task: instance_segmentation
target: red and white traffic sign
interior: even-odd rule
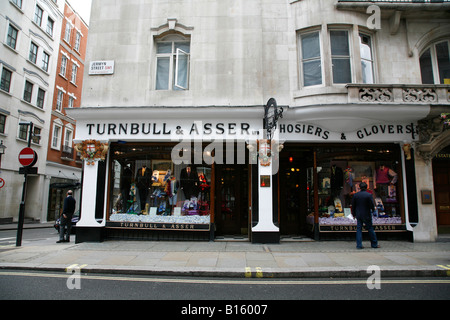
[[[0,189],[5,185],[5,181],[1,178],[0,179]]]
[[[23,149],[22,149],[18,157],[20,164],[24,166],[24,167],[28,167],[33,166],[36,162],[38,157],[36,152],[32,149],[28,147]]]

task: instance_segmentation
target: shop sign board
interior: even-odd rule
[[[357,230],[357,226],[355,225],[320,225],[318,229],[322,232],[356,232]],[[389,225],[373,225],[375,231],[382,232],[402,231],[406,231],[406,226],[403,224],[393,224]]]
[[[141,222],[106,222],[106,227],[110,228],[131,229],[136,229],[159,230],[164,230],[169,231],[167,230],[178,231],[210,231],[210,224],[181,223],[163,223]]]
[[[197,140],[230,139],[239,140],[258,139],[262,131],[261,121],[217,120],[190,121],[170,120],[163,121],[156,119],[152,121],[137,121],[106,120],[87,122],[77,121],[77,139],[83,140],[87,139],[106,140],[156,140],[178,141],[186,139]]]
[[[284,141],[306,141],[310,140],[314,141],[331,142],[374,142],[397,141],[415,141],[419,138],[418,133],[417,125],[413,123],[383,123],[367,125],[352,131],[346,131],[344,127],[342,132],[335,132],[321,126],[315,124],[296,122],[283,122],[278,125],[279,129],[279,138]]]
[[[89,75],[109,75],[114,74],[114,61],[91,61],[89,65]]]
[[[105,141],[110,140],[116,140],[179,141],[185,139],[210,141],[215,139],[232,140],[257,140],[262,138],[263,132],[261,121],[249,120],[227,120],[229,119],[195,121],[170,119],[162,121],[156,119],[152,121],[101,120],[97,121],[77,121],[77,140],[94,139]],[[323,126],[309,123],[283,121],[279,123],[274,138],[283,141],[291,141],[306,142],[310,141],[323,142],[375,142],[398,141],[417,141],[419,137],[416,123],[376,123],[364,126],[355,130],[338,132],[330,130]]]

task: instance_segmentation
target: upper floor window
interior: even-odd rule
[[[81,33],[79,32],[77,32],[76,35],[74,47],[75,50],[79,52],[80,48],[81,38]]]
[[[31,42],[30,47],[29,56],[29,60],[35,64],[36,64],[37,60],[38,50],[38,46],[33,42]]]
[[[364,83],[374,83],[374,62],[372,50],[372,41],[371,36],[361,33],[359,35],[360,44],[359,48],[360,48],[361,63],[362,81]]]
[[[66,76],[67,63],[68,61],[67,57],[63,55],[61,59],[60,71],[60,75],[64,77]]]
[[[8,30],[6,44],[13,49],[16,49],[17,42],[18,36],[18,29],[13,26],[10,24],[9,23]]]
[[[22,8],[22,0],[11,0],[11,2],[15,4],[17,7]]]
[[[64,36],[64,40],[68,43],[70,43],[71,32],[71,28],[72,28],[71,24],[68,20],[66,23],[66,24]]]
[[[53,36],[54,22],[49,16],[47,22],[47,27],[46,32],[51,36]]]
[[[299,53],[299,64],[301,79],[301,85],[304,87],[322,85],[328,82],[335,84],[343,84],[357,82],[370,83],[374,83],[374,58],[372,48],[373,43],[370,35],[359,32],[359,47],[356,42],[352,41],[352,33],[350,29],[334,28],[329,28],[327,34],[328,39],[324,39],[322,30],[317,30],[307,31],[299,34],[299,44],[300,48]],[[326,74],[330,74],[330,79],[325,79]]]
[[[74,84],[76,84],[77,77],[77,73],[78,67],[74,62],[72,66],[71,82]]]
[[[176,35],[170,35],[156,42],[156,63],[157,67],[156,74],[156,90],[187,90],[189,87],[189,76],[190,54],[190,42],[183,37]]]
[[[40,7],[36,5],[34,18],[34,22],[39,26],[41,26],[42,23],[43,11]]]
[[[304,86],[309,86],[322,84],[322,74],[321,53],[319,31],[303,34],[301,36],[301,52],[303,83]]]
[[[332,63],[333,83],[351,83],[352,81],[351,73],[350,52],[348,30],[330,30],[330,37],[331,55]]]
[[[0,85],[0,89],[5,91],[6,92],[10,92],[12,75],[12,72],[4,67],[2,69]]]
[[[449,51],[450,49],[449,40],[445,40],[434,44],[427,48],[421,55],[419,60],[420,62],[421,75],[423,84],[450,84],[450,55]]]
[[[29,129],[28,125],[23,125],[19,124],[18,133],[17,137],[22,140],[27,141],[28,141],[29,137]],[[41,138],[41,134],[42,128],[38,127],[34,125],[31,139],[32,143],[36,144],[40,144]]]
[[[5,134],[6,132],[6,115],[2,114],[0,114],[0,132],[1,134]]]

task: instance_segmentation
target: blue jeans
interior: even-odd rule
[[[372,224],[372,219],[373,218],[370,217],[362,219],[357,219],[357,227],[356,236],[357,248],[362,248],[362,230],[364,224],[368,232],[370,239],[372,248],[377,248],[378,244],[377,238]]]

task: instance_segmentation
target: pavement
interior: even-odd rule
[[[99,243],[83,243],[75,244],[73,236],[72,242],[56,244],[57,237],[56,232],[54,237],[22,241],[22,247],[16,247],[14,243],[0,245],[0,269],[38,271],[65,272],[69,269],[80,268],[82,273],[122,274],[143,275],[268,278],[366,278],[376,270],[380,270],[383,277],[450,277],[450,235],[440,236],[437,242],[413,243],[405,240],[397,241],[380,241],[381,248],[375,249],[370,248],[369,242],[365,241],[366,248],[361,250],[356,249],[354,241],[316,241],[306,238],[298,240],[291,238],[284,239],[278,244],[253,244],[249,242],[224,240],[211,242],[169,241],[144,241],[110,240]],[[51,224],[26,224],[23,228],[51,227]],[[0,230],[7,230],[8,225],[0,225]],[[13,230],[17,226],[9,226]]]

